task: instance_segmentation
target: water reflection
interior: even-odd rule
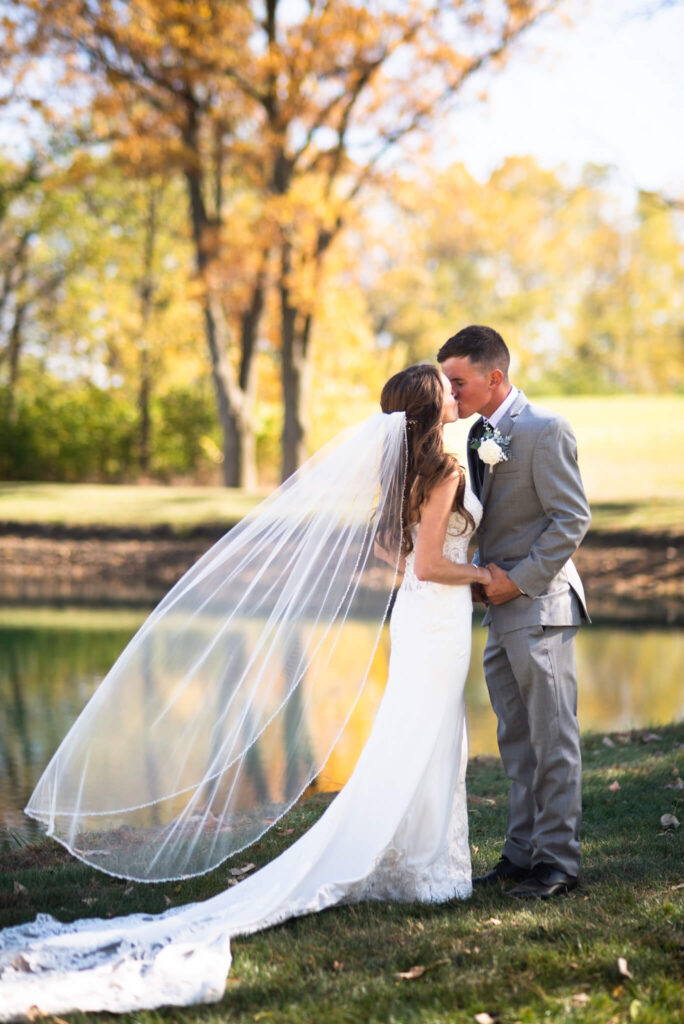
[[[12,833],[30,838],[42,831],[21,812],[39,775],[69,727],[105,673],[145,617],[143,613],[102,610],[83,611],[26,609],[0,611],[0,847],[9,845]],[[579,712],[582,730],[624,730],[631,727],[654,726],[684,717],[684,681],[680,667],[684,662],[684,631],[672,629],[622,629],[594,626],[579,632],[577,649],[580,690]],[[385,630],[365,690],[343,734],[328,759],[318,784],[322,788],[338,788],[348,777],[368,733],[386,678],[390,638]],[[480,667],[486,632],[476,626],[473,639],[473,660],[466,687],[469,718],[471,754],[496,754],[495,723]],[[311,737],[311,755],[317,762],[329,748],[341,707],[349,706],[345,687],[354,683],[336,677],[325,705],[317,705],[317,730]],[[256,786],[262,765],[250,765]],[[368,628],[356,621],[349,626],[352,632]],[[420,699],[421,680],[416,679],[416,700]]]

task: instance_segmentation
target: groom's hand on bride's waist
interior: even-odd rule
[[[522,592],[505,571],[493,563],[489,563],[486,568],[491,572],[493,579],[491,584],[485,586],[484,590],[488,603],[496,606],[504,604],[520,596]]]

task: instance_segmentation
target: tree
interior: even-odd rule
[[[23,166],[8,162],[0,164],[0,254],[2,266],[0,273],[0,371],[4,370],[10,405],[14,403],[20,372],[20,361],[29,322],[38,315],[39,310],[52,303],[67,278],[86,257],[85,251],[62,246],[51,246],[47,240],[53,234],[59,234],[69,217],[68,203],[54,194],[37,159],[31,159]]]
[[[499,328],[515,352],[515,378],[531,388],[597,392],[609,390],[669,390],[681,387],[684,339],[681,327],[684,272],[680,211],[657,196],[641,194],[629,215],[611,193],[609,170],[588,165],[578,180],[569,180],[567,173],[542,170],[531,158],[509,158],[481,184],[460,164],[437,175],[409,181],[396,191],[392,234],[365,240],[365,247],[381,255],[366,274],[374,282],[368,293],[375,330],[388,347],[401,350],[404,361],[433,359],[439,344],[465,323],[486,322]]]
[[[185,177],[197,272],[201,283],[205,329],[224,437],[226,483],[251,483],[254,463],[254,356],[270,274],[279,299],[279,337],[285,410],[283,428],[283,476],[289,475],[305,454],[307,405],[316,292],[321,288],[326,256],[347,222],[363,190],[387,171],[391,153],[422,130],[475,72],[502,60],[518,36],[557,0],[510,0],[476,3],[441,0],[399,0],[398,4],[310,1],[300,8],[277,1],[202,0],[191,4],[178,0],[17,0],[11,6],[24,53],[62,58],[68,83],[80,75],[88,88],[89,109],[80,129],[86,138],[106,140],[141,173],[174,169]],[[16,56],[20,73],[27,64]]]

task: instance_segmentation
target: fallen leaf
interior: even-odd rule
[[[666,789],[684,789],[684,781],[681,777],[677,777],[674,782],[666,784],[663,788]]]
[[[676,829],[679,828],[680,824],[679,820],[672,814],[667,813],[662,815],[660,819],[660,824],[663,829],[672,828]]]
[[[171,899],[168,895],[164,895],[164,901],[166,905],[166,906],[170,906],[172,901]]]
[[[615,738],[620,744],[625,745],[629,744],[631,741],[631,735],[623,733],[615,734]]]
[[[249,863],[239,867],[230,869],[230,874],[236,877],[242,876],[243,875],[254,869],[256,865],[253,863]]]
[[[653,733],[642,733],[639,737],[641,741],[645,743],[652,742],[657,742],[661,741],[662,737],[657,734]]]
[[[335,972],[339,972],[343,971],[344,967],[344,962],[339,961],[334,959],[333,964],[333,969]]]
[[[486,1012],[482,1012],[475,1015],[475,1021],[479,1024],[496,1024],[495,1018],[493,1018],[490,1014]]]
[[[604,736],[602,740],[603,745],[610,748],[614,748],[615,744],[613,740],[608,736]]]
[[[471,849],[472,849],[472,852],[475,856],[479,851],[479,846],[475,845],[473,845]]]
[[[624,985],[620,984],[613,989],[611,994],[614,999],[620,999],[624,992]]]
[[[586,1005],[590,1000],[588,993],[580,992],[572,995],[572,999],[575,1004],[580,1005]]]
[[[642,1006],[641,1001],[637,999],[633,999],[630,1004],[629,1010],[630,1018],[633,1021],[638,1019]]]
[[[85,897],[87,898],[82,898],[81,902],[82,902],[88,906],[92,906],[96,901],[96,897]]]
[[[134,886],[132,884],[128,884],[124,890],[124,895],[128,896],[132,894],[134,890]]]
[[[629,969],[627,961],[624,957],[619,957],[617,961],[618,970],[620,974],[624,977],[631,979],[633,978],[633,976]]]
[[[502,924],[502,920],[495,917],[492,917],[483,923],[498,926]]]
[[[28,889],[24,885],[19,882],[15,880],[13,884],[13,894],[16,896],[28,894]]]
[[[421,976],[427,972],[437,967],[450,963],[449,958],[444,958],[426,966],[420,965],[414,965],[405,972],[399,972],[394,975],[399,979],[406,980],[412,980]]]
[[[416,965],[403,972],[397,972],[395,976],[400,979],[411,980],[421,977],[427,970],[426,966]]]
[[[609,790],[614,792],[618,791],[622,788],[621,787],[618,781],[616,780],[608,786]]]

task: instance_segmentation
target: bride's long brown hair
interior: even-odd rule
[[[439,369],[429,364],[419,364],[401,371],[388,380],[382,390],[380,403],[383,413],[406,412],[407,466],[402,505],[401,523],[393,522],[379,523],[382,546],[391,549],[395,548],[401,538],[401,554],[408,554],[414,547],[409,527],[420,520],[420,510],[435,486],[456,471],[460,476],[452,508],[464,518],[463,531],[474,524],[473,518],[464,506],[465,477],[457,458],[444,450],[442,425],[443,383]]]

